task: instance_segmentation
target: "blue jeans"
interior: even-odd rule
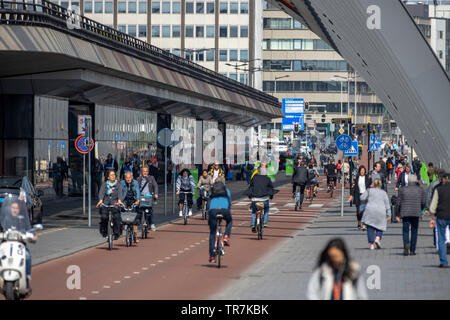
[[[269,219],[269,200],[265,200],[267,201],[263,201],[264,205],[264,224],[267,224]],[[257,202],[252,201],[251,207],[252,209],[252,215],[251,224],[253,228],[255,226],[256,218],[256,208],[255,203]]]
[[[375,240],[375,237],[379,237],[380,239],[381,240],[383,232],[382,231],[375,228],[369,225],[367,225],[367,232],[368,240],[369,244],[373,244]]]
[[[447,226],[450,226],[450,219],[436,219],[436,226],[438,233],[438,247],[440,262],[441,265],[448,266],[448,263],[446,249],[446,234],[445,236]]]
[[[410,244],[410,252],[415,252],[416,248],[418,229],[419,221],[419,217],[404,217],[402,218],[403,224],[403,240],[404,246],[408,244]],[[411,227],[411,239],[409,239],[409,235],[410,225]]]
[[[214,257],[214,250],[217,227],[217,220],[216,215],[220,213],[221,214],[223,215],[223,220],[227,221],[226,222],[226,226],[224,235],[228,236],[229,237],[231,236],[232,222],[232,217],[229,209],[213,209],[209,211],[208,223],[210,228],[209,249],[209,253],[210,257]]]
[[[30,252],[28,248],[26,248],[26,276],[31,275],[32,263],[32,258]]]

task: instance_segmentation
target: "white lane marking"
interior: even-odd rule
[[[250,203],[252,202],[240,201],[242,202],[238,202],[233,205],[239,206],[243,206],[252,204]]]
[[[122,281],[117,280],[115,281],[113,282],[117,284],[118,284]]]
[[[185,251],[181,250],[179,251],[177,252],[179,253],[183,253]]]
[[[167,260],[172,258],[170,257],[165,257],[166,260],[167,258]]]
[[[289,202],[290,203],[286,203],[283,207],[295,207],[295,203]]]
[[[323,204],[312,204],[308,206],[311,208],[319,208],[323,206]]]
[[[87,300],[87,298],[85,297],[80,297],[79,300]]]
[[[155,266],[157,265],[155,264],[150,264],[150,266],[154,267]]]
[[[142,270],[148,270],[148,268],[146,267],[142,267]]]
[[[192,248],[196,246],[194,245],[190,245],[191,248],[192,246]]]
[[[156,261],[159,263],[163,263],[165,261],[161,260]]]
[[[140,274],[140,272],[136,272],[138,271],[132,273],[136,274]]]
[[[93,291],[90,293],[95,294],[99,294],[99,291]]]
[[[172,254],[173,257],[177,256],[177,254]]]
[[[107,289],[112,288],[110,286],[104,285],[103,288]]]
[[[196,245],[200,245],[202,243],[198,242],[197,241]]]
[[[130,279],[132,277],[128,276],[124,276],[125,279]]]

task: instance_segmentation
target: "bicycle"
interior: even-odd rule
[[[224,235],[222,234],[222,230],[221,223],[223,218],[223,214],[218,214],[216,215],[217,221],[217,227],[216,236],[215,247],[214,254],[216,259],[217,256],[218,268],[222,267],[221,266],[221,261],[222,257],[225,253],[224,248]]]
[[[208,195],[208,191],[203,187],[205,186],[201,186],[200,189],[200,195],[202,199],[202,220],[207,220],[208,214],[207,205]]]
[[[183,213],[184,225],[188,224],[187,223],[188,217],[188,212],[189,210],[187,200],[187,196],[184,197],[183,209]],[[181,191],[178,193],[183,194],[192,194],[192,192],[185,192]]]
[[[337,178],[333,177],[330,177],[329,180],[328,187],[328,191],[330,194],[331,199],[333,197],[334,187],[335,189],[334,184],[334,180]]]
[[[315,198],[314,185],[310,184],[312,185],[308,185],[306,191],[307,195],[306,193],[306,199],[310,201],[312,203],[314,196]]]
[[[136,235],[133,229],[134,222],[136,218],[137,212],[135,211],[136,205],[133,204],[132,206],[128,207],[129,208],[124,207],[124,212],[121,213],[121,217],[124,228],[126,232],[126,246],[128,247],[135,243],[136,239]]]
[[[293,210],[298,211],[296,210],[301,209],[301,195],[300,190],[298,190],[295,195],[295,209]]]
[[[147,239],[148,237],[148,233],[149,227],[147,223],[147,215],[152,214],[150,212],[153,205],[153,195],[143,195],[140,200],[140,209],[142,210],[141,225],[141,238],[143,239]]]
[[[102,202],[102,206],[106,208],[108,208],[108,214],[107,233],[107,237],[108,249],[111,250],[112,250],[113,244],[113,227],[112,210],[110,209],[114,208],[118,208],[117,203],[115,203],[112,205],[107,205],[103,203]]]
[[[263,227],[262,214],[265,207],[264,202],[257,202],[255,203],[256,211],[256,223],[255,227],[257,235],[258,240],[261,240],[263,237]]]

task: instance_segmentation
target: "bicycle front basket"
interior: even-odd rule
[[[122,222],[126,224],[130,224],[134,222],[137,214],[137,212],[122,212],[121,215]]]

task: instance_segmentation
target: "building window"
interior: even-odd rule
[[[119,32],[126,33],[126,25],[118,25],[117,29]]]
[[[229,9],[230,7],[230,14],[237,14],[238,12],[238,3],[236,2],[230,2]]]
[[[69,5],[69,2],[67,1],[62,1],[61,3],[61,7],[66,8],[67,9]]]
[[[206,37],[209,38],[214,38],[215,36],[215,27],[213,26],[206,26]]]
[[[204,51],[199,51],[195,53],[196,61],[198,62],[202,62],[204,61],[204,57],[205,55]]]
[[[181,50],[179,49],[173,49],[173,52],[172,52],[174,55],[181,56]]]
[[[237,79],[237,73],[229,73],[229,78],[236,81]]]
[[[230,38],[234,38],[238,37],[238,27],[236,26],[230,26],[229,29],[229,34]]]
[[[87,13],[92,13],[92,1],[85,1],[84,4],[84,12]]]
[[[79,2],[72,1],[71,4],[71,5],[74,10],[75,7],[79,7]]]
[[[227,26],[220,26],[219,31],[219,36],[222,37],[226,38],[227,36]]]
[[[192,2],[186,2],[186,9],[185,7],[186,14],[193,14],[194,12],[194,3]]]
[[[192,61],[194,60],[194,56],[193,52],[189,51],[185,51],[185,58],[188,60]]]
[[[248,26],[240,26],[240,37],[245,38],[249,37],[248,36]]]
[[[219,7],[220,5],[220,11],[218,11],[222,14],[227,14],[228,12],[228,3],[226,2],[220,2]]]
[[[170,9],[171,3],[169,2],[162,2],[162,7],[161,12],[164,14],[168,14],[170,13]]]
[[[439,59],[442,59],[443,57],[443,51],[441,50],[439,50]]]
[[[199,14],[204,14],[204,2],[196,2],[196,13]]]
[[[189,38],[193,37],[194,30],[194,26],[190,25],[186,25],[185,28],[185,37],[189,37]]]
[[[240,5],[240,13],[243,14],[248,14],[248,2],[241,2]]]
[[[215,3],[213,2],[207,2],[206,7],[206,13],[209,14],[214,14],[215,10],[214,9]]]
[[[170,25],[163,25],[162,28],[162,37],[165,38],[170,38]]]
[[[214,50],[212,49],[208,50],[206,52],[206,61],[214,61]]]
[[[136,13],[136,2],[134,1],[130,2],[132,1],[128,2],[128,13]]]
[[[105,4],[105,13],[109,14],[113,13],[113,2],[109,1],[106,1]]]
[[[181,33],[181,30],[180,25],[173,25],[172,28],[172,37],[175,38],[179,38]]]
[[[198,37],[199,39],[199,37],[203,38],[204,36],[204,26],[196,26],[196,37]]]
[[[176,1],[172,3],[172,13],[175,14],[180,14],[181,12],[181,3],[178,1]]]
[[[238,50],[229,50],[229,61],[238,61]]]
[[[158,1],[152,1],[151,6],[152,4],[152,13],[160,13],[160,2]]]
[[[443,39],[443,31],[439,31],[439,38],[442,39]]]
[[[147,25],[139,25],[138,30],[138,37],[147,37]]]
[[[248,50],[240,50],[240,61],[244,62],[248,61]]]
[[[126,13],[126,2],[124,2],[120,1],[119,3],[118,1],[118,13]]]
[[[136,37],[136,25],[128,25],[128,35],[135,37]]]
[[[103,13],[103,2],[95,1],[94,6],[94,13]]]
[[[152,28],[152,37],[159,38],[160,36],[160,25],[153,25]]]
[[[139,1],[139,13],[142,14],[146,14],[147,12],[147,2],[145,1]]]
[[[219,50],[219,61],[227,61],[227,50]]]
[[[242,83],[247,85],[248,83],[248,74],[244,73],[240,73],[240,77],[239,81]]]

